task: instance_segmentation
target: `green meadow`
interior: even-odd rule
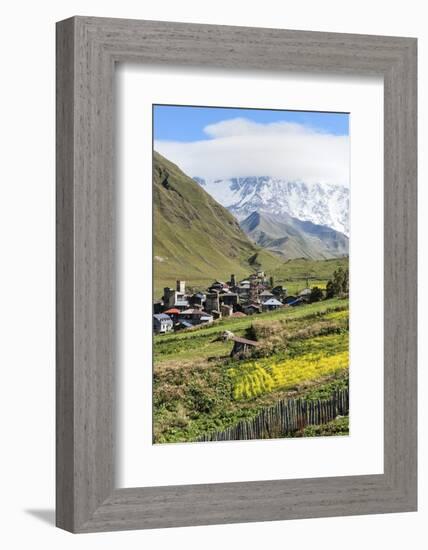
[[[312,287],[317,286],[324,290],[328,280],[332,278],[334,271],[341,267],[347,270],[349,263],[349,257],[333,259],[325,260],[313,260],[302,258],[285,261],[278,266],[270,273],[274,278],[275,284],[284,286],[288,290],[288,294],[294,294],[307,286]]]

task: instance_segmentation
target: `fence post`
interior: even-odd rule
[[[308,425],[318,425],[327,423],[339,415],[343,416],[349,414],[349,390],[336,390],[328,400],[321,400],[283,399],[272,406],[261,410],[255,418],[241,420],[234,426],[230,426],[224,430],[201,435],[197,441],[215,441],[246,440],[285,436],[290,433],[302,429]]]

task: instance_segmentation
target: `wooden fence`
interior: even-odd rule
[[[241,421],[237,424],[222,431],[206,434],[197,440],[202,442],[209,441],[250,440],[255,439],[278,438],[302,429],[306,426],[325,424],[340,415],[344,416],[349,413],[349,393],[347,389],[335,392],[330,399],[320,400],[286,399],[279,401],[275,406],[263,409],[255,418]]]

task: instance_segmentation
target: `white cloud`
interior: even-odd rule
[[[205,127],[204,131],[211,139],[191,142],[155,141],[155,149],[177,165],[190,176],[199,176],[209,179],[252,176],[267,176],[278,177],[310,183],[328,183],[349,186],[349,137],[323,133],[307,126],[286,122],[278,122],[266,124],[256,123],[243,117],[219,122]]]

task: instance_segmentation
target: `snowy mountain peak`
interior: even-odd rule
[[[301,220],[330,227],[349,236],[349,189],[345,187],[326,183],[307,183],[300,181],[289,181],[285,179],[266,176],[251,176],[249,177],[210,180],[199,177],[194,178],[215,200],[230,210],[239,221],[245,220],[252,212],[264,212],[277,215],[286,213]]]

